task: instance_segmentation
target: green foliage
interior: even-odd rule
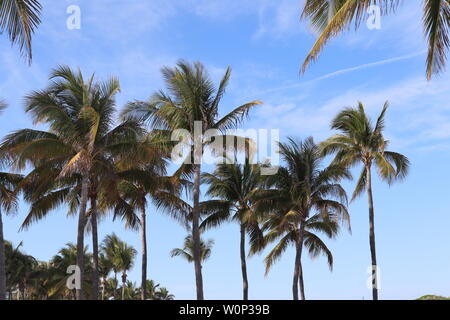
[[[410,164],[408,158],[401,154],[387,150],[390,142],[384,138],[383,133],[385,126],[385,117],[388,107],[388,103],[386,102],[374,126],[365,112],[364,105],[360,102],[356,108],[346,108],[342,111],[333,119],[331,128],[341,132],[324,141],[321,145],[321,151],[323,155],[327,155],[336,154],[333,163],[337,165],[341,165],[350,168],[362,163],[363,168],[352,197],[352,201],[359,196],[366,190],[367,178],[367,172],[373,166],[375,166],[381,179],[391,184],[397,180],[402,180],[407,176]]]
[[[194,260],[194,256],[193,252],[194,250],[194,246],[192,238],[192,235],[188,235],[185,239],[183,248],[176,248],[171,251],[171,257],[177,257],[179,256],[185,259],[187,262],[192,263]],[[204,262],[210,257],[213,245],[214,245],[214,241],[212,240],[205,241],[201,240],[200,243],[200,253],[201,261]]]
[[[31,45],[32,37],[36,29],[41,22],[40,18],[42,7],[40,3],[36,0],[0,0],[0,34],[2,34],[5,30],[11,42],[11,43],[19,45],[20,50],[28,59],[30,63],[32,59],[32,49]]]
[[[266,232],[262,245],[253,245],[251,249],[252,254],[261,251],[269,244],[277,240],[278,242],[265,259],[267,273],[275,262],[280,258],[290,245],[295,245],[303,239],[302,245],[306,247],[313,258],[323,253],[327,258],[331,269],[333,262],[332,254],[323,241],[319,238],[318,233],[324,234],[330,238],[334,238],[339,232],[339,222],[344,224],[350,228],[350,220],[347,208],[347,199],[346,192],[338,182],[351,176],[346,168],[340,165],[331,165],[327,167],[322,167],[322,157],[318,147],[311,137],[301,142],[290,138],[287,144],[280,143],[280,153],[285,163],[285,167],[281,167],[276,175],[268,177],[265,181],[266,188],[260,190],[255,197],[255,210],[265,213],[266,218],[262,229]]]
[[[10,296],[9,299],[32,300],[71,300],[75,299],[75,290],[69,290],[66,286],[66,282],[69,276],[67,273],[67,268],[72,265],[76,264],[76,246],[70,242],[64,247],[48,262],[42,262],[27,254],[21,251],[22,242],[15,248],[10,242],[6,241],[6,259],[7,281],[7,291]],[[116,268],[121,271],[126,266],[130,266],[129,259],[123,259],[125,251],[130,252],[130,246],[111,235],[111,238],[119,241],[118,256],[112,261],[107,258],[104,252],[100,255],[100,272],[102,279],[102,284],[105,288],[105,299],[108,300],[112,297],[118,300],[122,297],[116,289],[119,283],[113,278],[107,278],[114,268],[111,266],[118,265]],[[174,296],[165,288],[161,287],[152,280],[147,280],[148,298],[154,300],[173,300]],[[85,249],[85,294],[88,299],[91,293],[92,254]],[[133,282],[126,280],[124,294],[126,300],[140,300],[140,288],[135,286]]]
[[[302,18],[308,20],[314,29],[319,32],[319,36],[310,52],[306,58],[302,67],[301,72],[305,72],[310,63],[318,59],[319,55],[325,46],[330,40],[349,28],[353,22],[357,29],[363,21],[367,18],[367,10],[372,5],[380,6],[382,14],[387,14],[394,13],[401,1],[398,0],[307,0],[302,13]],[[426,73],[428,80],[432,78],[433,74],[437,74],[441,72],[445,69],[450,42],[449,36],[450,28],[450,2],[442,0],[423,0],[423,18],[424,30],[428,43],[428,49]]]
[[[445,297],[434,295],[425,295],[421,297],[415,300],[450,300],[450,297]]]

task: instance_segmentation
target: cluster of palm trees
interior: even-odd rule
[[[6,241],[6,289],[9,300],[46,300],[75,299],[75,291],[67,287],[68,276],[67,271],[70,266],[75,265],[77,252],[76,245],[69,243],[64,247],[48,262],[40,261],[32,256],[25,253],[21,250],[22,243],[15,247],[10,242]],[[105,238],[99,260],[99,270],[101,277],[102,300],[139,300],[142,295],[142,287],[136,287],[135,283],[126,279],[126,275],[133,263],[137,251],[119,239],[116,235],[112,234]],[[146,280],[147,290],[146,296],[151,300],[171,300],[175,297],[165,288],[151,280]],[[85,281],[85,288],[92,288],[93,263],[91,255],[85,247],[84,254],[86,262],[85,266],[86,274],[90,276]],[[122,274],[121,291],[118,290],[119,284],[117,278],[118,271]],[[86,295],[90,296],[90,292],[86,289]],[[113,272],[114,278],[109,277]]]
[[[240,224],[240,254],[243,284],[243,299],[249,299],[246,257],[272,248],[265,259],[267,273],[290,245],[295,249],[295,256],[292,289],[294,299],[305,298],[302,261],[304,247],[313,257],[323,253],[332,267],[333,257],[322,237],[335,238],[341,227],[350,228],[347,195],[340,182],[351,177],[350,169],[359,164],[362,168],[351,200],[367,191],[369,212],[369,240],[373,273],[373,298],[378,299],[377,266],[372,187],[373,169],[389,184],[407,176],[409,161],[404,155],[387,150],[389,142],[383,136],[387,103],[374,124],[368,117],[362,104],[342,110],[333,120],[330,127],[339,133],[318,144],[311,137],[301,141],[291,138],[280,146],[283,164],[273,176],[263,176],[260,169],[269,164],[252,164],[247,157],[243,164],[218,164],[213,173],[202,173],[201,161],[204,151],[212,142],[199,136],[184,141],[184,149],[189,151],[185,162],[168,175],[170,160],[175,143],[171,138],[172,131],[182,129],[193,133],[197,122],[201,123],[202,131],[215,130],[220,133],[215,139],[237,140],[226,131],[238,127],[253,108],[262,103],[257,100],[243,104],[221,118],[219,107],[231,74],[229,68],[216,88],[202,65],[180,61],[175,68],[162,68],[167,90],[156,92],[149,101],[130,102],[119,115],[116,110],[115,97],[120,90],[119,82],[115,77],[99,83],[93,76],[86,78],[81,72],[62,65],[53,71],[47,88],[26,95],[26,110],[37,124],[43,124],[46,130],[22,129],[5,136],[0,146],[0,163],[6,172],[0,173],[0,299],[5,299],[8,287],[6,273],[13,278],[20,297],[27,297],[29,269],[46,274],[46,267],[8,244],[4,245],[2,215],[16,212],[20,195],[31,205],[21,228],[25,229],[59,207],[66,207],[69,215],[78,215],[76,244],[68,246],[52,263],[62,277],[66,265],[58,262],[69,256],[81,271],[81,285],[75,292],[75,299],[115,297],[150,299],[156,296],[156,285],[148,280],[146,227],[148,202],[186,226],[190,233],[183,248],[172,251],[172,256],[182,256],[194,264],[197,299],[203,299],[202,263],[210,256],[212,243],[201,241],[201,233],[232,220]],[[344,30],[354,21],[358,27],[370,5],[379,5],[385,14],[394,12],[400,0],[307,0],[302,14],[321,34],[304,64],[302,71],[315,59],[328,41]],[[37,0],[0,0],[0,32],[5,31],[13,44],[18,44],[22,53],[32,61],[31,38],[40,21],[41,6]],[[449,46],[450,4],[448,0],[424,0],[424,31],[428,39],[427,78],[443,70]],[[110,213],[116,219],[122,219],[127,227],[139,230],[141,236],[142,274],[141,285],[138,290],[126,279],[137,252],[111,234],[99,245],[98,236],[99,218]],[[12,276],[6,261],[7,255],[19,257],[23,268],[13,268],[17,275]],[[33,294],[44,300],[53,294],[41,286]],[[85,234],[91,235],[92,257],[86,253]],[[206,184],[208,200],[201,201],[200,186]],[[61,286],[61,297],[68,298],[73,294]],[[123,290],[117,292],[117,277],[120,273]],[[245,139],[243,150],[248,156],[250,141]],[[159,297],[171,297],[166,290],[160,289]],[[113,294],[106,293],[109,282],[113,282]],[[333,156],[331,163],[325,166],[327,156]],[[115,275],[113,279],[107,279],[110,269]],[[53,278],[49,276],[41,279],[51,282]]]
[[[244,300],[248,298],[248,285],[246,263],[246,234],[250,235],[250,255],[261,251],[274,242],[276,243],[265,259],[266,273],[291,244],[295,249],[295,263],[292,288],[294,300],[306,298],[303,282],[302,255],[304,246],[312,257],[322,254],[326,256],[331,269],[333,265],[333,258],[332,254],[320,236],[324,235],[329,238],[336,238],[342,224],[350,230],[350,219],[347,207],[347,194],[339,182],[352,177],[349,169],[358,164],[362,164],[363,169],[351,199],[353,200],[366,190],[368,195],[370,231],[370,244],[373,274],[373,298],[378,300],[377,264],[375,247],[374,212],[372,189],[372,169],[376,168],[381,178],[389,183],[402,179],[408,174],[409,160],[403,155],[387,150],[389,142],[383,138],[384,118],[388,107],[386,103],[374,126],[367,115],[361,102],[357,108],[347,108],[340,112],[332,122],[332,128],[341,132],[317,145],[311,137],[301,141],[290,138],[287,143],[280,143],[280,151],[284,164],[278,170],[277,174],[270,176],[261,176],[261,165],[235,165],[219,164],[213,174],[204,173],[203,181],[209,185],[207,194],[218,199],[204,202],[203,208],[215,208],[213,213],[207,215],[202,224],[203,228],[216,227],[226,220],[233,220],[239,223],[241,228],[240,254],[241,258]],[[334,160],[327,166],[323,165],[324,157],[334,154]]]
[[[61,65],[51,73],[49,86],[26,96],[26,111],[31,114],[35,122],[44,124],[49,130],[23,129],[8,134],[0,145],[0,158],[3,164],[26,174],[1,173],[1,204],[5,213],[14,212],[19,194],[31,205],[23,223],[23,229],[42,219],[53,210],[62,206],[68,208],[68,215],[78,214],[75,264],[81,269],[80,285],[76,290],[76,299],[99,299],[99,291],[107,275],[102,262],[105,258],[113,264],[114,280],[121,273],[123,299],[126,295],[127,273],[132,267],[136,251],[112,234],[99,246],[97,225],[100,217],[112,213],[113,219],[122,219],[126,226],[141,231],[142,263],[141,298],[147,299],[147,267],[146,210],[149,199],[159,209],[186,226],[191,234],[186,240],[184,248],[172,251],[173,256],[181,255],[194,263],[197,297],[203,300],[202,264],[210,254],[212,243],[201,241],[201,233],[231,219],[240,224],[240,253],[243,283],[243,298],[248,300],[247,256],[246,243],[248,234],[251,254],[260,252],[272,243],[277,242],[265,259],[267,272],[289,245],[294,245],[296,254],[292,289],[294,299],[305,298],[303,282],[302,255],[304,246],[313,257],[323,253],[332,267],[332,254],[319,235],[335,238],[341,225],[350,227],[346,193],[339,182],[352,177],[348,169],[361,162],[363,169],[352,198],[367,190],[369,200],[370,242],[374,272],[374,298],[377,299],[377,290],[373,200],[371,187],[372,167],[376,166],[381,177],[390,183],[407,175],[408,163],[407,157],[386,150],[388,143],[383,137],[385,105],[374,126],[368,118],[362,105],[345,109],[333,120],[332,128],[341,132],[318,145],[310,138],[300,142],[291,138],[285,143],[280,143],[280,152],[284,162],[275,175],[263,176],[262,169],[271,164],[252,164],[252,144],[249,138],[233,136],[228,130],[237,127],[260,101],[247,102],[219,119],[219,106],[231,74],[229,68],[216,88],[202,64],[181,61],[173,68],[166,67],[162,71],[168,90],[155,93],[149,101],[135,101],[128,104],[116,119],[115,95],[120,89],[118,80],[114,78],[98,83],[93,76],[85,79],[81,72]],[[215,138],[201,136],[183,140],[182,146],[188,151],[184,162],[168,176],[167,171],[175,144],[172,134],[177,128],[193,132],[199,122],[203,130],[216,129]],[[201,167],[202,157],[214,139],[234,140],[232,151],[225,147],[219,159],[229,160],[241,150],[246,155],[244,163],[219,161],[213,173],[203,173]],[[92,267],[87,264],[84,238],[89,232],[92,240]],[[208,200],[200,201],[200,186],[206,184]],[[324,157],[332,154],[336,156],[329,166],[324,166]]]
[[[146,272],[146,199],[152,199],[158,207],[183,223],[191,223],[192,229],[194,263],[196,267],[199,298],[203,297],[200,258],[200,183],[201,173],[200,164],[184,164],[170,176],[166,175],[168,161],[174,143],[170,140],[172,130],[182,128],[192,131],[195,121],[203,121],[205,129],[212,128],[223,131],[236,126],[259,101],[251,102],[239,107],[218,120],[219,105],[232,71],[227,71],[216,91],[201,63],[191,64],[181,61],[176,68],[165,68],[163,72],[169,92],[155,94],[149,102],[132,102],[125,109],[117,125],[115,96],[120,89],[118,79],[112,78],[104,82],[97,82],[93,76],[86,79],[80,71],[76,72],[63,65],[54,70],[50,77],[51,83],[46,89],[33,92],[26,97],[26,111],[31,114],[35,122],[45,124],[49,130],[24,129],[13,132],[3,139],[0,148],[2,162],[9,168],[27,172],[24,176],[8,173],[3,174],[1,198],[5,213],[13,212],[17,203],[17,196],[21,193],[31,207],[22,225],[23,229],[44,218],[48,213],[62,205],[66,205],[69,215],[78,214],[76,264],[81,271],[80,278],[81,285],[76,291],[76,299],[85,299],[84,281],[85,275],[85,234],[88,229],[92,235],[93,261],[93,281],[92,298],[97,300],[99,291],[99,261],[98,224],[99,216],[112,212],[114,217],[123,219],[128,227],[141,230],[143,254],[143,298],[145,298]],[[182,200],[181,193],[185,190],[193,193],[193,206]],[[144,125],[145,120],[152,121],[148,130]],[[0,249],[0,257],[4,256],[4,251]],[[4,298],[3,285],[1,291]]]

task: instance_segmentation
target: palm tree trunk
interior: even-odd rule
[[[6,298],[6,267],[5,248],[3,233],[3,229],[2,214],[0,211],[0,300],[5,300]]]
[[[248,300],[248,286],[247,269],[246,262],[245,241],[245,235],[246,229],[244,224],[241,224],[240,235],[240,249],[241,267],[242,271],[243,287],[243,300]]]
[[[104,278],[102,278],[102,291],[101,295],[102,295],[101,297],[102,301],[105,299],[106,279]]]
[[[299,244],[297,242],[296,247],[295,263],[294,267],[293,286],[292,285],[293,295],[293,300],[299,300],[298,294],[299,292],[298,288],[300,269],[300,263],[301,259],[300,248]]]
[[[92,300],[98,300],[99,290],[99,261],[98,256],[99,258],[98,239],[98,229],[97,225],[98,220],[97,215],[97,201],[95,197],[91,197],[91,214],[92,234],[93,256],[93,262],[92,285]]]
[[[294,273],[292,291],[293,289],[293,300],[299,300],[299,290],[298,285],[299,283],[302,270],[301,259],[303,246],[304,228],[304,221],[302,221],[300,225],[300,228],[296,244],[296,251],[295,262]],[[304,289],[302,289],[302,300],[304,300]]]
[[[84,235],[86,219],[86,210],[88,197],[89,181],[88,174],[83,177],[82,185],[80,205],[78,225],[77,244],[77,253],[76,262],[79,269],[79,276],[80,286],[76,290],[76,300],[84,300],[83,286],[84,274]]]
[[[117,272],[114,272],[114,288],[113,293],[114,299],[116,299],[117,291],[118,282],[117,277]]]
[[[306,300],[304,286],[304,277],[302,265],[301,260],[300,263],[300,272],[299,279],[300,295],[300,299],[302,300]]]
[[[370,229],[369,238],[371,255],[372,267],[372,286],[373,300],[378,300],[378,291],[377,262],[376,255],[375,238],[374,215],[373,197],[372,192],[371,171],[371,167],[367,165],[366,169],[367,175],[367,190],[368,196],[369,218],[369,225]]]
[[[23,282],[19,287],[20,300],[25,300],[26,296],[25,298],[25,288],[23,284]]]
[[[199,221],[200,219],[199,203],[200,193],[201,164],[194,164],[194,179],[193,200],[194,204],[193,209],[192,233],[194,250],[193,254],[195,270],[196,284],[197,300],[204,300],[203,288],[202,269],[201,262],[200,239]]]
[[[141,212],[141,231],[142,253],[142,268],[141,289],[141,296],[142,300],[146,300],[147,298],[147,290],[146,286],[147,278],[147,249],[146,228],[146,215],[145,210],[144,208]]]
[[[125,300],[125,291],[126,281],[126,277],[127,277],[125,273],[123,273],[122,276],[122,300]]]

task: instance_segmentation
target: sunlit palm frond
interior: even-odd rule
[[[27,58],[30,63],[32,59],[32,48],[31,44],[33,35],[36,29],[41,22],[40,18],[42,7],[38,0],[0,0],[0,33],[6,31],[11,42],[18,45],[22,54],[24,54]]]

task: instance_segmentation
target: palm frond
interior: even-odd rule
[[[424,0],[424,15],[423,20],[426,37],[428,38],[428,44],[427,67],[426,71],[427,79],[430,80],[434,74],[441,72],[445,67],[447,59],[447,53],[450,47],[450,40],[449,36],[450,28],[450,4],[448,0]]]
[[[0,3],[0,33],[6,31],[10,40],[14,44],[18,44],[21,53],[25,55],[30,63],[32,59],[32,48],[31,44],[33,35],[36,29],[41,22],[40,18],[42,7],[38,0],[2,0]]]

